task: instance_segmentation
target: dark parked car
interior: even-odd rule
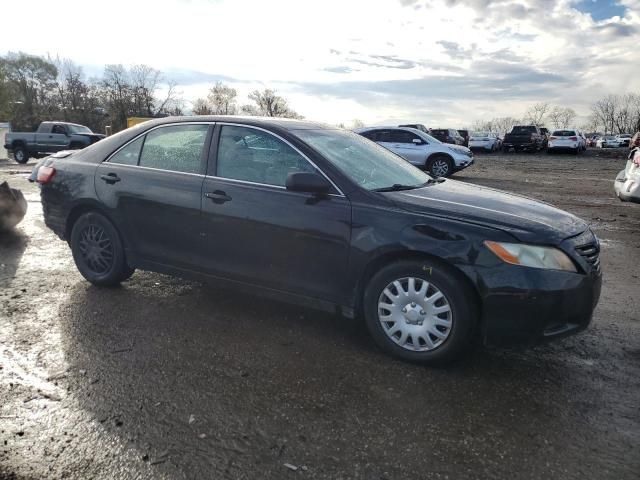
[[[135,126],[65,158],[51,158],[38,171],[45,222],[59,237],[69,242],[78,269],[87,280],[101,287],[118,284],[139,269],[223,282],[257,293],[353,317],[362,315],[374,339],[384,350],[407,360],[429,364],[451,360],[467,349],[475,337],[487,344],[534,343],[573,334],[587,327],[600,292],[599,242],[583,220],[549,205],[517,195],[449,180],[435,179],[379,145],[355,133],[308,122],[265,118],[204,116],[159,119]]]
[[[455,144],[465,146],[465,141],[463,137],[459,134],[457,130],[451,129],[431,129],[429,134],[440,141],[444,143]]]
[[[8,152],[12,153],[17,163],[26,163],[31,157],[40,158],[55,152],[70,149],[81,149],[102,139],[105,135],[94,133],[86,126],[63,122],[42,122],[36,132],[11,132],[6,134],[4,147]]]
[[[545,146],[547,141],[546,137],[537,126],[528,125],[526,126],[514,126],[511,132],[506,134],[503,141],[503,151],[507,152],[513,148],[516,152],[523,151],[537,151],[542,150]]]
[[[457,130],[457,131],[462,138],[464,139],[464,143],[463,145],[467,147],[469,146],[470,134],[471,133],[467,130]]]

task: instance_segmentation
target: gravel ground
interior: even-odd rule
[[[76,271],[68,247],[44,227],[37,187],[25,181],[30,167],[0,160],[0,178],[23,190],[29,202],[29,214],[14,232],[0,235],[0,479],[129,479],[269,478],[350,479],[463,478],[528,479],[638,479],[640,475],[640,227],[640,205],[620,203],[613,195],[613,180],[626,161],[615,152],[590,151],[583,155],[477,154],[477,164],[457,175],[458,180],[522,193],[554,204],[587,219],[603,242],[604,289],[591,328],[577,336],[525,351],[479,350],[457,364],[443,369],[424,368],[400,362],[380,353],[357,322],[162,275],[139,271],[119,289],[101,289],[90,286]]]

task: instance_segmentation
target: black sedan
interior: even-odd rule
[[[588,326],[600,293],[599,242],[584,221],[559,209],[524,197],[449,180],[434,179],[396,155],[355,133],[302,121],[244,117],[183,117],[155,120],[133,127],[65,158],[51,158],[37,171],[46,224],[61,238],[69,242],[78,269],[87,280],[100,287],[118,284],[140,269],[229,284],[279,299],[364,319],[375,341],[385,350],[407,360],[424,363],[439,363],[456,358],[477,339],[486,344],[530,344],[578,332]]]

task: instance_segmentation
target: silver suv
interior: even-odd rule
[[[443,143],[426,133],[414,128],[402,127],[381,127],[369,127],[353,130],[357,133],[377,143],[400,156],[414,165],[425,170],[434,177],[447,177],[471,165],[474,161],[472,152],[468,147]]]

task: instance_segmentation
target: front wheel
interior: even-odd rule
[[[453,361],[469,349],[473,332],[477,322],[477,310],[473,300],[474,294],[463,280],[449,267],[435,261],[399,261],[385,267],[374,276],[366,287],[363,301],[365,320],[369,331],[376,343],[385,351],[404,360],[418,363],[435,365]]]
[[[429,174],[434,177],[447,177],[453,174],[453,165],[451,159],[446,156],[442,155],[435,155],[427,161],[426,168]]]
[[[25,147],[21,146],[19,146],[14,148],[14,158],[16,162],[20,164],[24,164],[28,162],[29,158],[29,154]]]
[[[96,212],[88,212],[79,217],[73,226],[70,238],[70,244],[74,260],[78,269],[85,279],[97,286],[113,286],[128,278],[133,274],[134,270],[127,265],[122,241],[116,228],[106,217]]]

